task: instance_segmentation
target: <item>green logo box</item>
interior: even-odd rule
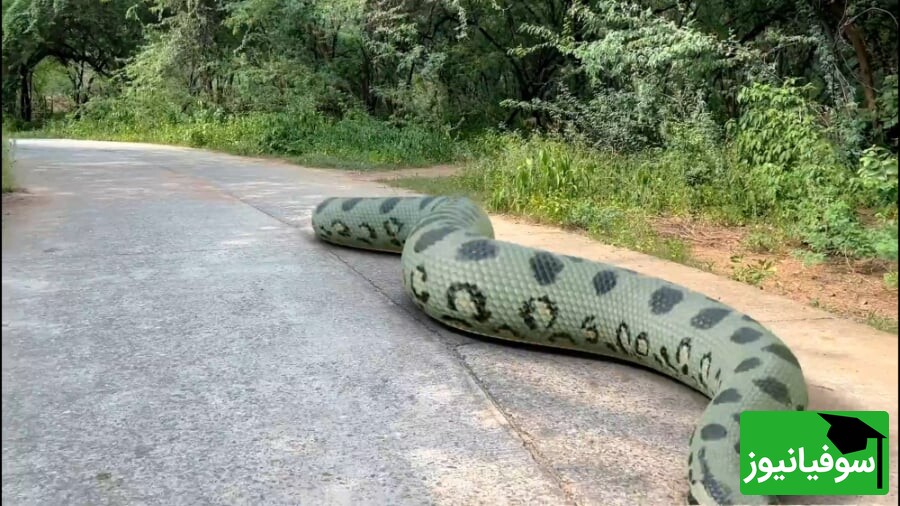
[[[889,421],[888,413],[883,411],[744,411],[740,417],[740,452],[741,494],[748,495],[883,495],[888,493],[889,459],[888,441]]]

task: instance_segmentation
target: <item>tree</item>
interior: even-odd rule
[[[5,9],[3,22],[4,96],[4,111],[15,110],[21,120],[30,121],[32,113],[31,100],[32,75],[35,67],[45,58],[54,58],[63,64],[87,65],[98,75],[108,77],[132,54],[141,40],[142,25],[139,17],[146,14],[143,4],[136,0],[108,0],[101,2],[89,0],[15,0]],[[10,107],[14,92],[19,101],[15,107]]]

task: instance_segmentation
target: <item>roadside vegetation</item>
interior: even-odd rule
[[[14,191],[16,188],[13,165],[14,164],[12,148],[12,141],[8,135],[5,127],[2,132],[2,193],[6,194]]]
[[[464,167],[460,175],[438,180],[399,180],[394,183],[424,191],[472,195],[489,209],[584,231],[604,241],[719,272],[761,288],[778,279],[776,255],[806,269],[842,263],[883,279],[877,296],[897,297],[898,77],[896,3],[884,0],[741,0],[730,2],[651,0],[588,1],[374,0],[110,1],[104,2],[15,0],[3,3],[3,117],[26,135],[156,142],[217,149],[238,154],[285,157],[308,165],[369,170],[453,163]],[[673,222],[742,230],[731,257],[724,262],[702,257],[694,240],[670,231]]]

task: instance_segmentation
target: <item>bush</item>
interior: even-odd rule
[[[897,180],[897,158],[883,149],[873,148],[864,152],[857,174],[850,168],[805,96],[809,87],[797,87],[790,81],[782,86],[756,84],[742,91],[739,100],[744,109],[738,122],[735,146],[738,158],[745,171],[742,188],[749,194],[750,206],[745,211],[748,215],[776,220],[784,223],[794,236],[806,244],[812,251],[854,257],[871,257],[889,255],[883,234],[896,229],[896,222],[884,221],[875,229],[861,223],[859,212],[864,207],[875,208],[879,211],[896,214]]]
[[[731,144],[721,142],[712,122],[700,115],[690,121],[665,124],[666,147],[632,154],[616,153],[550,137],[509,135],[491,139],[492,150],[466,168],[463,184],[482,196],[491,210],[524,214],[589,231],[612,243],[646,250],[659,249],[660,243],[648,228],[647,217],[663,215],[693,215],[729,224],[775,225],[783,241],[794,239],[806,245],[813,253],[897,259],[896,191],[896,159],[884,151],[870,150],[857,175],[846,165],[796,88],[757,85],[743,96],[745,111]],[[877,212],[875,222],[864,224],[859,211],[868,202]],[[778,247],[770,240],[763,246],[770,251]]]
[[[7,193],[15,190],[15,181],[13,173],[13,147],[7,131],[7,122],[5,117],[3,121],[2,138],[2,192]]]

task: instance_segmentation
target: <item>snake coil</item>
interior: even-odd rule
[[[486,336],[608,356],[650,367],[698,391],[711,399],[691,435],[687,474],[689,500],[703,504],[765,504],[775,502],[776,497],[740,495],[739,478],[739,415],[744,410],[804,410],[808,401],[807,387],[797,358],[779,338],[750,317],[698,292],[623,268],[495,240],[489,217],[469,199],[443,196],[371,198],[328,198],[319,204],[312,215],[313,230],[322,241],[344,246],[401,253],[404,288],[417,306],[429,316],[449,326]]]

